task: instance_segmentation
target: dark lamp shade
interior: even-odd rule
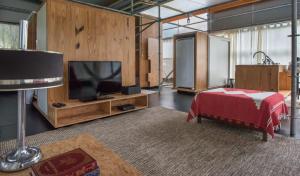
[[[37,89],[53,87],[61,86],[63,83],[63,54],[59,53],[39,51],[27,50],[6,50],[0,49],[0,91],[22,90],[31,89]]]

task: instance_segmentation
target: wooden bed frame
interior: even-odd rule
[[[250,127],[252,126],[248,126],[241,124],[230,123],[230,122],[224,120],[220,120],[213,117],[205,116],[198,116],[197,119],[197,121],[199,124],[202,123],[202,118],[213,120],[227,124],[234,126],[241,127],[257,131],[262,132],[262,141],[267,142],[268,140],[268,135],[265,129]]]

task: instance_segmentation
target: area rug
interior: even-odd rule
[[[209,176],[239,176],[243,175],[252,176],[285,176],[300,175],[300,141],[278,135],[274,138],[266,142],[261,141],[261,133],[234,127],[219,123],[207,120],[203,120],[203,124],[191,123],[186,123],[186,113],[159,107],[155,107],[122,115],[97,120],[82,124],[67,127],[32,136],[27,137],[28,144],[35,145],[49,143],[75,136],[81,133],[89,133],[117,153],[134,166],[146,176]],[[14,147],[15,141],[8,141],[0,143],[1,154]]]

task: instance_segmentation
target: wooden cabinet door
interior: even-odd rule
[[[158,45],[158,39],[154,38],[148,38],[148,55],[149,67],[150,72],[148,73],[148,77],[149,87],[154,87],[159,85],[159,68]]]

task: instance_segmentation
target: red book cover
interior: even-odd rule
[[[96,160],[94,159],[80,148],[61,154],[40,162],[33,166],[32,165],[32,169],[34,173],[34,175],[39,176],[81,176],[96,169],[98,167],[97,164]]]

